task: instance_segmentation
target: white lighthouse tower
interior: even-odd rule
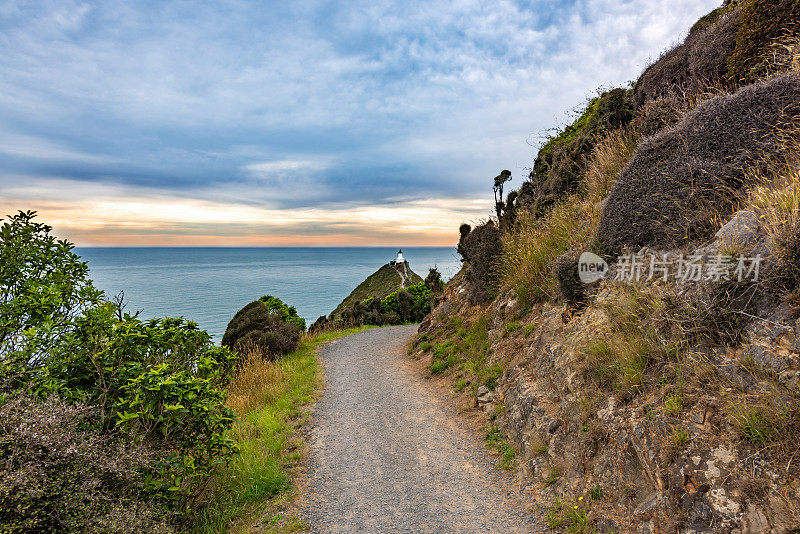
[[[405,261],[402,250],[399,250],[396,258],[395,261],[396,264],[403,264]]]

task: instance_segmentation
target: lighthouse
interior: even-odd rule
[[[406,261],[404,259],[402,250],[399,250],[395,262],[397,264],[402,264]]]

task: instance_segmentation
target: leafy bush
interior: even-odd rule
[[[102,293],[94,288],[88,277],[88,265],[72,252],[73,245],[50,235],[51,227],[34,221],[36,213],[28,211],[13,216],[0,227],[0,346],[2,365],[0,371],[0,386],[6,392],[26,385],[47,365],[48,355],[65,335],[76,330],[75,319],[101,302]]]
[[[300,340],[301,330],[295,322],[284,321],[280,315],[271,312],[265,303],[259,300],[250,303],[237,312],[228,324],[222,340],[222,345],[236,351],[260,350],[264,356],[270,358],[280,354],[286,354],[297,348]]]
[[[260,298],[259,301],[264,303],[271,314],[277,315],[285,322],[293,324],[299,328],[301,332],[305,332],[306,328],[306,323],[304,319],[298,315],[295,307],[286,305],[282,300],[276,297],[265,295]]]
[[[497,280],[496,275],[496,265],[502,252],[502,240],[500,230],[490,221],[462,235],[458,248],[463,260],[469,266],[468,277],[472,287],[471,295],[473,302],[480,302],[490,298],[496,287]]]
[[[140,471],[149,467],[156,453],[145,447],[125,447],[118,436],[104,434],[95,428],[96,410],[84,404],[67,404],[54,396],[46,401],[21,396],[11,399],[0,407],[0,530],[9,533],[68,532],[171,532],[167,513],[157,505],[142,499]]]
[[[631,161],[621,174],[610,194],[601,219],[598,235],[610,254],[626,247],[636,248],[647,245],[670,247],[689,239],[705,239],[715,230],[714,217],[728,214],[746,182],[747,173],[765,166],[779,158],[784,150],[779,131],[800,117],[800,76],[791,72],[743,89],[732,95],[723,95],[705,102],[684,116],[678,125],[644,141]]]
[[[432,267],[424,280],[424,284],[434,293],[440,293],[444,287],[444,283],[442,279],[441,274],[436,267]]]
[[[0,339],[2,374],[0,403],[27,394],[43,399],[56,395],[69,405],[89,407],[93,417],[81,419],[87,424],[80,430],[98,434],[110,449],[129,447],[151,451],[147,464],[137,468],[136,488],[128,488],[152,497],[178,511],[182,511],[201,489],[214,467],[234,454],[223,435],[233,420],[224,403],[224,392],[237,358],[229,350],[212,345],[210,336],[193,323],[169,318],[144,321],[124,313],[121,306],[105,301],[88,278],[88,268],[71,250],[73,245],[50,236],[51,227],[34,222],[34,212],[13,216],[0,230],[0,294],[4,295]],[[92,472],[69,469],[76,487],[91,483]],[[11,427],[4,429],[4,436],[15,431]]]

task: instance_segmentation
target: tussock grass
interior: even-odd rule
[[[613,299],[603,303],[606,321],[593,326],[597,334],[587,342],[583,351],[586,370],[591,374],[602,388],[626,394],[635,393],[643,389],[649,372],[651,379],[657,379],[657,370],[677,361],[679,350],[679,344],[666,336],[662,326],[655,318],[660,318],[665,308],[664,301],[656,288],[638,288],[634,286],[620,287]]]
[[[506,233],[503,239],[503,253],[500,259],[499,269],[501,281],[512,288],[524,306],[558,297],[558,286],[552,275],[553,264],[558,257],[569,251],[582,252],[588,250],[597,250],[593,240],[601,215],[600,201],[607,195],[617,176],[630,159],[641,138],[633,129],[625,127],[612,131],[596,144],[593,150],[586,174],[578,192],[571,197],[553,207],[546,217],[538,218],[527,212],[520,214],[514,231]]]
[[[259,519],[272,500],[289,496],[292,486],[292,469],[302,457],[302,444],[295,436],[296,427],[303,421],[303,405],[313,401],[322,380],[315,350],[325,342],[369,328],[363,327],[303,337],[298,349],[275,360],[266,360],[257,352],[246,355],[241,367],[229,386],[227,403],[239,418],[229,434],[240,448],[240,454],[216,473],[205,497],[210,504],[194,518],[196,532],[209,533],[249,531],[252,522]]]

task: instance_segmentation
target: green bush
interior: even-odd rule
[[[34,221],[35,213],[27,212],[12,217],[0,229],[0,308],[0,357],[2,361],[0,380],[0,405],[27,394],[43,399],[56,395],[68,406],[87,406],[93,417],[83,419],[86,431],[100,436],[111,450],[122,447],[149,451],[147,463],[136,470],[136,494],[151,497],[177,511],[182,511],[203,487],[215,465],[226,460],[235,452],[223,436],[233,419],[223,400],[237,357],[226,349],[212,345],[210,335],[184,319],[163,318],[144,321],[123,312],[120,306],[105,301],[88,278],[88,268],[72,250],[72,244],[52,238],[49,227]],[[75,485],[90,484],[90,472],[67,466]],[[11,440],[15,429],[8,427],[0,439]],[[19,412],[36,424],[33,411]],[[45,511],[30,509],[30,513],[47,515]],[[62,455],[57,446],[50,452]]]
[[[299,326],[295,322],[284,321],[281,315],[272,313],[265,303],[259,300],[250,303],[237,312],[228,324],[222,340],[222,345],[238,352],[250,350],[260,351],[265,357],[271,358],[277,355],[286,354],[296,349],[299,344],[301,331]]]
[[[34,221],[35,212],[18,212],[0,227],[0,351],[2,366],[0,370],[0,386],[6,392],[25,386],[48,364],[49,354],[60,343],[63,336],[75,330],[75,318],[102,302],[102,293],[94,287],[88,277],[88,265],[72,252],[73,245],[50,235],[51,227]]]
[[[306,324],[304,319],[298,315],[295,307],[286,305],[281,299],[268,295],[260,297],[259,301],[264,303],[267,307],[270,313],[277,315],[285,322],[296,325],[302,333],[306,331]]]
[[[554,202],[574,192],[586,170],[593,149],[598,139],[606,133],[626,125],[633,119],[632,91],[618,88],[605,92],[590,101],[586,109],[578,119],[558,134],[550,138],[539,150],[529,177],[529,182],[520,189],[517,203],[539,215]]]

